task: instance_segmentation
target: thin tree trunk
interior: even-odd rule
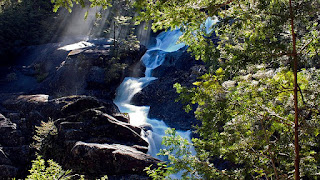
[[[114,51],[116,48],[116,23],[114,19],[114,32],[113,30],[114,35],[113,33],[114,39]]]
[[[299,125],[298,118],[299,114],[298,105],[298,87],[297,78],[298,60],[296,46],[296,37],[294,29],[294,17],[293,13],[292,0],[289,0],[290,6],[290,11],[291,27],[291,31],[293,44],[292,57],[293,55],[294,80],[294,100],[295,116],[295,120],[294,124],[295,124],[294,130],[295,130],[294,134],[295,138],[295,164],[295,176],[294,174],[295,180],[299,180],[300,179],[299,166],[300,162],[299,149],[299,136],[298,138],[299,132]]]

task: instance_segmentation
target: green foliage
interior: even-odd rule
[[[195,170],[203,176],[211,175],[216,178],[223,174],[235,178],[248,178],[252,179],[261,177],[287,179],[293,179],[294,151],[293,144],[294,128],[294,115],[292,99],[293,80],[292,72],[285,68],[273,69],[266,68],[262,65],[248,67],[247,70],[241,70],[239,75],[230,80],[224,80],[222,70],[217,70],[216,75],[204,75],[201,81],[194,83],[197,87],[187,90],[193,94],[189,100],[192,103],[199,102],[198,107],[195,113],[196,117],[202,121],[202,125],[196,129],[201,138],[192,140],[198,152],[197,156],[204,157],[201,162],[197,162],[197,164],[207,163],[206,158],[218,157],[236,165],[235,167],[231,167],[223,172],[216,171],[213,164],[209,163],[215,173],[208,172],[202,172],[200,168]],[[299,134],[301,151],[300,150],[301,162],[300,161],[301,176],[313,179],[319,178],[320,169],[319,162],[319,140],[320,120],[318,103],[320,99],[319,92],[319,85],[320,71],[315,69],[309,69],[298,72],[298,76],[300,87],[299,100],[300,114],[300,130]],[[181,87],[177,86],[177,91],[181,91]]]
[[[172,168],[167,166],[165,163],[157,163],[158,167],[153,169],[151,164],[150,166],[145,168],[145,170],[149,177],[150,177],[154,180],[161,180],[167,177],[171,174],[170,170],[172,170]]]
[[[36,128],[36,133],[33,137],[33,138],[35,141],[33,145],[32,145],[36,150],[41,151],[46,151],[44,150],[52,145],[51,139],[52,141],[53,136],[57,135],[57,127],[55,126],[53,121],[49,121],[47,122],[41,122],[41,124],[42,125],[34,127]]]
[[[1,63],[8,63],[11,57],[17,54],[18,48],[22,46],[31,45],[47,42],[53,37],[54,21],[53,17],[52,6],[49,0],[6,0],[0,2],[1,7],[0,8],[0,49]]]
[[[290,2],[286,0],[246,0],[184,1],[169,0],[165,1],[153,1],[139,0],[135,2],[141,11],[138,21],[153,21],[153,30],[159,30],[180,27],[184,33],[180,40],[189,45],[189,50],[195,55],[196,59],[202,59],[210,65],[208,73],[202,76],[200,81],[193,84],[197,87],[188,89],[176,84],[177,91],[182,93],[182,99],[191,101],[185,109],[190,110],[191,104],[199,104],[195,115],[202,122],[202,126],[197,128],[201,138],[194,141],[199,155],[206,154],[208,158],[218,157],[234,163],[235,167],[226,170],[226,173],[234,178],[249,179],[257,178],[288,179],[293,178],[294,161],[293,128],[294,113],[293,102],[293,77],[295,73],[289,68],[295,56],[305,63],[299,67],[311,67],[316,64],[310,59],[319,59],[319,30],[318,21],[320,1],[298,0]],[[319,155],[317,151],[319,145],[317,141],[319,128],[318,111],[317,106],[312,105],[316,100],[318,89],[309,87],[310,83],[316,83],[318,79],[312,79],[313,73],[308,74],[309,70],[299,72],[298,81],[300,93],[299,100],[299,133],[301,152],[301,164],[302,176],[315,178],[319,170],[318,164]],[[217,16],[220,21],[215,27],[215,34],[220,38],[217,43],[210,40],[211,34],[206,34],[203,28],[203,22],[209,17]],[[266,74],[263,69],[251,65],[262,64],[273,68],[284,67],[272,72],[272,76],[258,77],[262,74]],[[202,173],[204,177],[212,172]],[[314,98],[309,101],[305,100],[310,97]],[[298,54],[294,54],[296,48]]]
[[[131,1],[125,0],[119,0],[115,1],[109,0],[91,0],[88,2],[81,0],[52,0],[52,3],[54,3],[54,10],[55,12],[61,7],[68,9],[71,12],[74,4],[80,4],[83,8],[87,6],[94,7],[99,6],[103,9],[108,9],[106,8],[111,7],[109,13],[109,17],[112,17],[106,20],[105,25],[106,30],[104,32],[106,37],[113,38],[114,41],[112,51],[114,57],[118,58],[129,51],[134,51],[140,49],[140,43],[135,35],[135,22],[132,16],[135,14],[135,11]],[[101,18],[101,13],[96,14],[97,19]],[[86,13],[85,18],[87,17],[88,13]]]
[[[67,180],[72,178],[73,177],[68,175],[72,172],[70,170],[64,171],[61,166],[52,160],[48,160],[47,163],[41,156],[37,156],[37,159],[32,161],[32,167],[30,170],[29,169],[30,175],[28,175],[26,179],[29,180],[57,180],[55,179]]]
[[[106,83],[117,82],[121,77],[125,69],[128,65],[124,63],[120,63],[118,59],[114,57],[112,58],[106,62],[105,71],[106,69],[105,78]]]
[[[175,86],[183,101],[190,103],[185,110],[191,110],[192,103],[198,105],[196,116],[203,124],[196,129],[201,138],[194,140],[198,155],[185,157],[180,152],[187,153],[186,143],[172,132],[165,140],[171,148],[160,153],[168,156],[170,161],[168,166],[155,170],[148,170],[155,179],[164,175],[163,169],[173,172],[183,170],[183,178],[224,179],[293,179],[294,167],[293,122],[294,118],[293,97],[293,77],[296,73],[291,70],[293,57],[297,57],[304,64],[299,64],[298,82],[299,86],[299,133],[301,153],[301,173],[303,177],[315,179],[319,178],[319,128],[319,71],[309,67],[319,66],[320,32],[318,21],[320,4],[320,0],[216,0],[212,1],[206,0],[165,0],[137,0],[133,3],[140,14],[136,19],[138,24],[143,21],[152,21],[152,27],[154,31],[179,27],[184,33],[180,40],[186,43],[196,59],[201,59],[209,65],[209,72],[201,77],[199,81],[194,83],[195,87],[189,89],[175,83]],[[203,27],[203,22],[209,17],[217,16],[220,22],[214,26],[215,31],[207,35]],[[217,170],[213,162],[213,158],[220,158],[232,163],[232,166],[224,170]],[[219,38],[219,42],[214,42],[211,38],[214,32]],[[262,63],[264,66],[255,66]],[[309,69],[303,71],[302,67]]]
[[[287,55],[291,53],[291,37],[289,5],[288,0],[244,0],[236,1],[232,0],[198,1],[191,0],[185,1],[167,0],[169,1],[153,1],[139,0],[134,4],[141,9],[140,16],[136,19],[139,21],[153,21],[152,27],[154,31],[165,29],[180,27],[184,33],[180,39],[188,45],[190,51],[194,54],[197,59],[201,59],[213,65],[214,70],[217,66],[221,66],[227,73],[232,75],[247,64],[255,64],[266,63],[275,66],[288,63],[289,59]],[[296,0],[293,5],[297,37],[297,47],[302,59],[310,63],[307,59],[313,56],[318,56],[319,52],[319,28],[317,20],[320,4],[319,0],[314,1],[304,0]],[[217,45],[208,39],[209,35],[203,30],[203,23],[207,17],[217,16],[220,21],[215,27],[215,33],[219,38]]]
[[[38,82],[41,82],[46,79],[49,74],[50,73],[46,72],[45,63],[43,62],[41,63],[37,63],[33,65],[35,72],[35,76]]]
[[[72,8],[74,4],[80,4],[83,8],[85,7],[87,2],[84,0],[51,0],[51,4],[52,2],[54,4],[54,8],[53,11],[56,12],[57,12],[60,7],[62,7],[68,9],[69,12],[72,12]],[[90,6],[90,7],[94,7],[99,6],[103,8],[104,9],[106,9],[111,6],[111,0],[89,0]]]
[[[232,177],[224,170],[220,170],[216,168],[211,162],[210,164],[208,153],[204,152],[204,150],[202,154],[193,155],[191,149],[193,144],[189,142],[176,133],[175,129],[168,129],[166,132],[167,136],[165,136],[162,143],[166,146],[166,149],[161,150],[158,155],[167,156],[169,161],[165,163],[158,164],[159,167],[156,169],[151,169],[151,167],[146,168],[148,175],[153,179],[174,179],[178,178],[185,179],[228,179]]]
[[[119,48],[120,55],[121,54],[131,52],[138,51],[140,48],[140,43],[135,35],[131,34],[126,37],[128,38],[122,39],[120,40],[119,44],[120,44],[118,48]]]

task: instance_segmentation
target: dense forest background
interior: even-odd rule
[[[0,48],[1,64],[5,64],[10,63],[17,54],[22,46],[41,44],[54,40],[54,37],[57,37],[57,30],[58,24],[57,15],[52,10],[53,6],[50,1],[46,0],[26,0],[22,1],[12,0],[5,0],[0,2],[1,7],[0,8]]]

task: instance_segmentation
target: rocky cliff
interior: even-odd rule
[[[155,165],[160,161],[146,154],[148,147],[148,143],[140,135],[142,129],[129,124],[130,118],[125,114],[121,114],[116,106],[112,101],[102,101],[92,97],[84,96],[77,96],[65,97],[49,100],[47,95],[12,95],[5,98],[2,95],[2,106],[0,118],[0,131],[2,135],[0,138],[0,178],[16,177],[20,178],[25,176],[36,151],[48,158],[53,159],[67,169],[72,169],[74,173],[84,174],[91,178],[100,177],[107,174],[109,175],[126,176],[130,175],[141,176],[145,175],[143,170],[146,166]],[[33,138],[37,129],[37,137],[35,143]]]

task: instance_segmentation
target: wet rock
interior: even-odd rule
[[[68,165],[76,171],[81,171],[92,176],[98,176],[101,174],[108,174],[112,175],[117,174],[138,174],[142,175],[145,174],[144,169],[147,166],[153,165],[155,166],[160,162],[159,160],[134,149],[134,148],[118,144],[99,144],[91,143],[77,142],[71,151],[73,163]]]
[[[170,53],[165,54],[165,59],[161,66],[160,66],[153,70],[152,75],[155,77],[162,77],[166,76],[171,73],[175,71],[180,70],[186,72],[187,72],[194,66],[198,64],[204,64],[200,61],[196,61],[186,50],[186,46],[185,48],[182,48],[177,51]]]
[[[193,110],[188,113],[186,113],[184,109],[184,105],[180,101],[176,102],[179,96],[179,95],[173,87],[174,83],[179,83],[184,86],[191,87],[193,82],[201,75],[205,72],[205,68],[203,62],[197,61],[193,58],[186,52],[186,48],[183,48],[175,52],[165,54],[164,57],[165,58],[163,64],[152,71],[153,76],[157,77],[157,79],[151,82],[148,86],[143,89],[133,97],[131,103],[139,106],[143,106],[145,105],[150,106],[148,117],[162,120],[169,126],[181,130],[189,130],[193,128],[193,125],[197,125],[199,122],[195,118],[193,113],[196,107],[193,107]]]
[[[186,113],[184,109],[184,105],[180,101],[176,101],[179,97],[179,95],[173,87],[174,84],[178,82],[184,85],[188,84],[189,74],[185,72],[181,71],[176,71],[165,77],[161,77],[151,83],[133,97],[131,103],[141,106],[150,106],[148,117],[162,120],[169,126],[181,130],[189,130],[198,123],[194,116],[193,111]]]

